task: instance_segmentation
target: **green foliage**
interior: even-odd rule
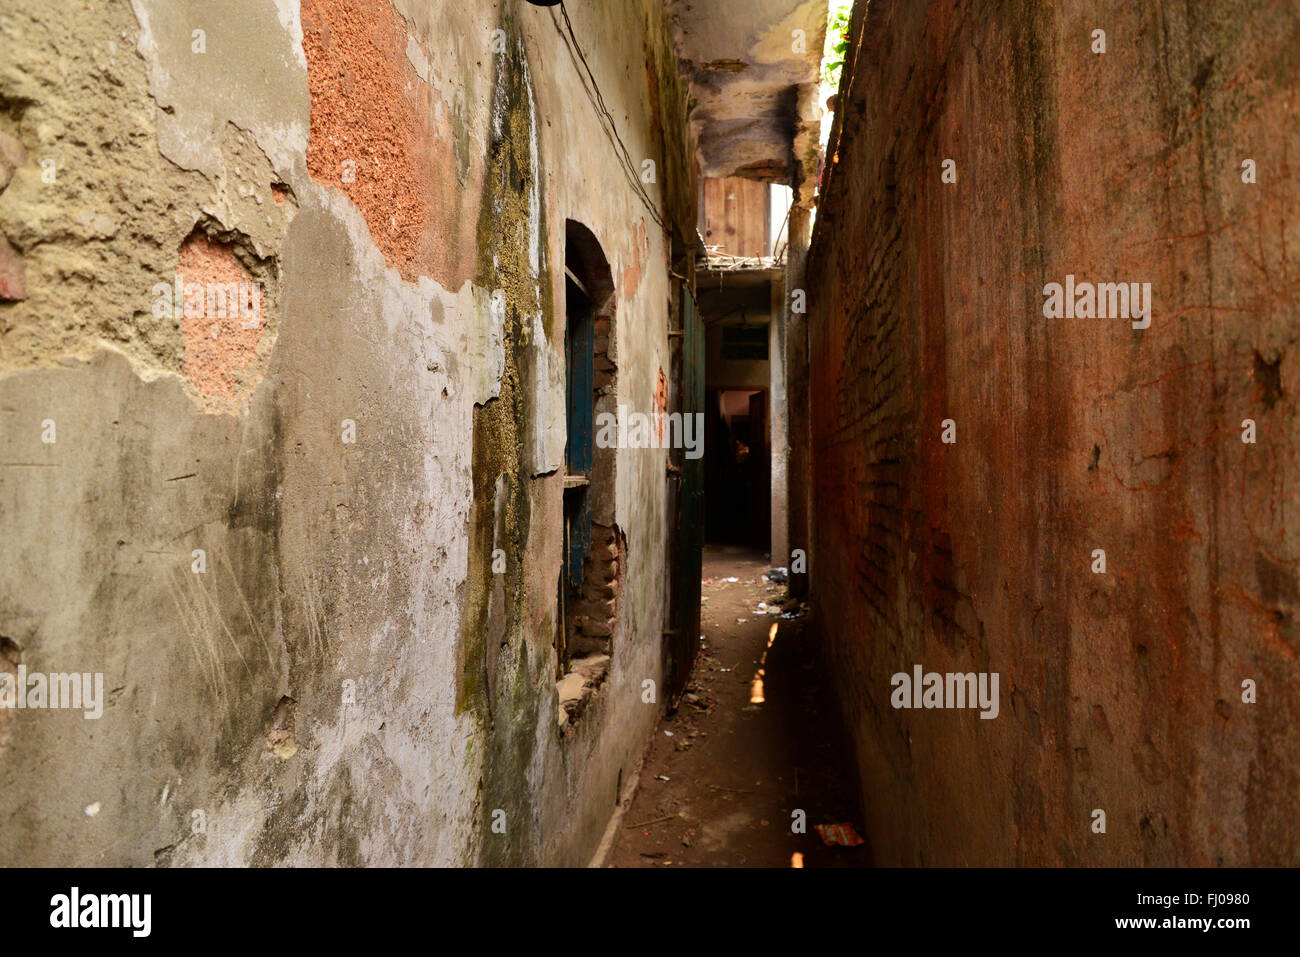
[[[822,66],[822,78],[824,84],[832,89],[838,89],[848,44],[848,36],[852,7],[852,0],[832,0],[829,14],[826,46]]]

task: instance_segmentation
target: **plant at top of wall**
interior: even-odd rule
[[[849,32],[852,8],[852,0],[832,0],[829,11],[826,46],[823,57],[822,68],[823,85],[833,93],[838,88],[849,40]]]

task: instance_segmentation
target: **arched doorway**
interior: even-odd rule
[[[594,424],[600,411],[611,411],[617,406],[617,368],[613,281],[609,264],[595,236],[584,224],[568,219],[565,232],[564,289],[566,388],[566,444],[563,482],[564,548],[559,587],[560,621],[555,641],[560,691],[561,724],[572,726],[608,673],[618,621],[617,610],[625,549],[614,519],[615,449],[597,446]]]

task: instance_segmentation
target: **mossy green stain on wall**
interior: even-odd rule
[[[473,711],[479,719],[484,749],[478,806],[478,863],[486,866],[530,862],[536,855],[537,839],[526,778],[538,726],[550,699],[537,693],[539,672],[549,659],[528,649],[526,567],[530,517],[530,481],[525,454],[527,382],[531,372],[531,319],[545,304],[544,325],[551,328],[549,284],[543,256],[539,276],[530,267],[530,192],[534,189],[533,172],[540,164],[532,152],[533,97],[525,49],[508,7],[500,25],[507,35],[506,51],[496,57],[492,103],[493,121],[478,231],[477,285],[504,294],[504,370],[498,396],[475,409],[472,462],[473,497],[466,598],[458,662],[457,711]],[[498,581],[492,570],[495,547],[505,552],[505,570]],[[496,810],[505,811],[505,834],[491,831]],[[547,235],[544,222],[535,225],[539,243]]]

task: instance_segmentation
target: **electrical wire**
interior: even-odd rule
[[[559,5],[560,14],[563,18],[565,29],[561,29],[560,24],[552,7],[552,18],[557,30],[572,54],[585,70],[586,77],[579,73],[579,78],[588,97],[596,111],[602,127],[614,150],[616,158],[634,192],[653,220],[665,234],[670,234],[671,230],[656,208],[653,199],[645,189],[627,147],[618,133],[614,119],[607,106],[593,72],[582,50],[575,33],[565,5],[562,1]]]

